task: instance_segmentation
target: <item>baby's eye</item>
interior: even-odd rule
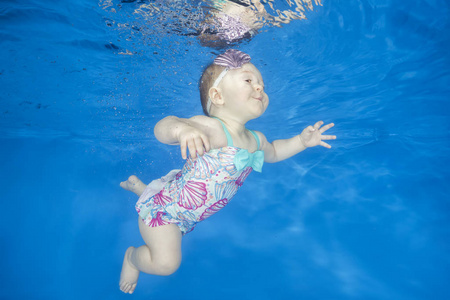
[[[252,81],[251,79],[246,79],[245,81],[249,83],[253,82]]]

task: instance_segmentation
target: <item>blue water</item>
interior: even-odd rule
[[[0,187],[1,299],[413,299],[450,299],[450,196],[450,104],[450,2],[443,0],[373,0],[325,1],[306,12],[306,20],[295,20],[281,27],[266,26],[255,38],[232,45],[250,54],[263,75],[271,102],[264,116],[249,123],[249,127],[264,132],[270,140],[291,137],[316,120],[337,123],[331,131],[338,136],[331,150],[313,148],[279,164],[266,164],[262,174],[253,173],[229,206],[203,223],[183,239],[183,265],[173,276],[161,277],[142,274],[134,296],[124,295],[117,288],[124,250],[130,245],[141,245],[134,208],[136,197],[120,188],[118,183],[134,173],[147,182],[182,164],[178,148],[160,144],[153,138],[153,125],[168,114],[186,117],[201,113],[197,85],[202,69],[222,50],[202,47],[195,36],[179,34],[173,22],[177,6],[152,17],[133,12],[145,2],[11,0],[0,2]],[[196,1],[191,14],[201,17]],[[178,28],[183,34],[192,29]]]

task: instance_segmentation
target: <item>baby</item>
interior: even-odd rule
[[[301,134],[285,140],[275,140],[270,144],[261,132],[247,129],[245,125],[248,121],[260,117],[267,108],[269,101],[260,72],[250,61],[250,56],[238,50],[229,50],[219,56],[204,70],[200,83],[201,102],[205,116],[195,116],[189,119],[184,119],[171,116],[159,121],[154,129],[156,138],[162,143],[181,146],[181,155],[186,162],[182,170],[174,170],[160,179],[153,181],[147,186],[133,175],[120,186],[141,196],[136,204],[140,232],[145,244],[137,248],[129,247],[125,253],[120,280],[120,289],[127,294],[134,292],[140,272],[158,275],[170,275],[178,269],[181,261],[181,242],[182,236],[193,230],[197,223],[207,218],[226,206],[242,185],[253,169],[260,173],[264,162],[272,163],[284,160],[310,147],[320,145],[327,148],[332,147],[323,140],[331,140],[337,137],[322,134],[335,124],[325,125],[320,121],[304,129]]]

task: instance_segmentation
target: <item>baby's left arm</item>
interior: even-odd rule
[[[309,147],[320,145],[327,148],[331,148],[331,146],[322,140],[333,140],[337,137],[333,135],[321,135],[335,125],[331,123],[322,127],[323,123],[324,122],[320,121],[313,126],[309,126],[303,130],[301,134],[289,139],[281,140],[276,140],[271,143],[268,142],[264,135],[259,133],[261,137],[261,148],[264,152],[265,162],[272,163],[282,161],[304,150]]]

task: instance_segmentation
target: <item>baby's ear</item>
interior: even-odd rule
[[[223,104],[223,99],[221,91],[221,89],[216,87],[211,87],[209,90],[209,97],[211,100],[215,105],[219,105]]]

